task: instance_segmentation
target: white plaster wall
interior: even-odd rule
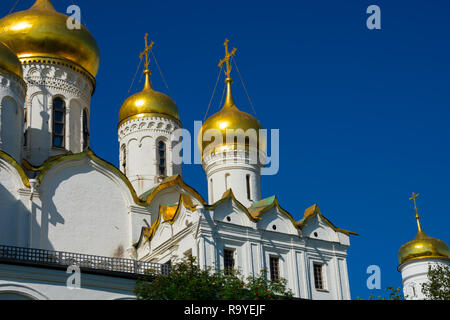
[[[428,281],[428,270],[429,266],[442,265],[446,265],[450,267],[450,260],[438,259],[430,258],[432,259],[419,259],[410,261],[403,264],[399,266],[399,270],[402,276],[403,292],[406,300],[422,300],[426,299],[425,295],[422,292],[422,284]]]
[[[120,161],[120,168],[126,174],[139,196],[161,182],[162,178],[159,174],[159,166],[157,154],[158,153],[157,146],[160,140],[166,143],[166,176],[172,176],[181,173],[178,166],[174,166],[171,160],[172,148],[172,135],[173,131],[179,128],[179,124],[174,120],[161,117],[144,117],[133,119],[122,124],[118,130],[118,136],[121,150]],[[126,173],[123,167],[123,163],[122,146],[126,146]]]
[[[207,175],[208,187],[208,198],[210,205],[220,200],[225,192],[231,188],[237,200],[247,207],[250,207],[252,203],[261,200],[261,167],[257,164],[246,163],[245,158],[245,152],[239,151],[236,155],[234,151],[205,155],[203,162],[203,167]],[[247,175],[250,175],[250,199],[248,198],[247,189]]]
[[[20,163],[22,159],[23,134],[24,118],[25,86],[25,84],[22,80],[15,76],[4,73],[0,70],[0,149],[8,154]]]
[[[39,166],[50,157],[56,155],[70,151],[74,153],[80,152],[82,148],[82,139],[80,139],[80,134],[82,130],[80,118],[81,116],[80,110],[86,109],[89,117],[90,111],[90,102],[93,89],[93,84],[91,79],[87,75],[72,68],[67,65],[46,63],[45,61],[23,62],[24,70],[24,78],[28,86],[26,101],[27,115],[28,140],[29,142],[25,148],[25,157],[32,165]],[[66,106],[65,149],[52,148],[52,143],[53,117],[52,102],[54,97],[61,97],[65,102]],[[74,110],[70,110],[73,106]]]
[[[19,209],[22,205],[19,200],[18,187],[18,181],[20,181],[18,173],[7,163],[4,160],[0,159],[0,229],[0,245],[4,245],[15,246],[17,243],[17,235],[19,227],[18,223]]]
[[[350,299],[350,294],[346,262],[348,246],[331,240],[301,238],[299,231],[294,229],[292,222],[276,209],[266,213],[258,223],[251,222],[241,209],[233,205],[231,200],[217,207],[214,211],[206,210],[199,210],[189,215],[181,215],[171,227],[166,223],[160,226],[151,242],[149,247],[145,246],[138,250],[148,250],[144,260],[156,262],[164,262],[174,257],[183,257],[184,253],[190,248],[202,267],[223,268],[223,248],[234,249],[236,267],[241,271],[244,277],[259,275],[264,268],[269,269],[269,262],[270,256],[277,256],[280,260],[280,275],[288,280],[288,288],[298,297],[309,299],[334,300]],[[314,284],[314,276],[312,267],[314,261],[324,263],[323,273],[325,284],[325,290],[316,290]],[[328,235],[327,239],[339,239],[339,236]],[[270,228],[274,223],[278,226],[276,231]],[[330,228],[323,228],[330,233],[336,233]],[[227,217],[231,217],[231,221],[227,221]],[[141,252],[141,257],[145,255]]]
[[[34,230],[34,234],[39,233],[39,239],[33,239],[33,246],[39,248],[104,256],[119,257],[128,257],[127,249],[131,246],[129,207],[129,191],[125,184],[106,171],[96,166],[87,159],[71,162],[54,168],[48,173],[39,189],[41,205],[36,199],[36,212],[35,217],[39,230]]]
[[[66,284],[68,279],[71,274],[67,274],[65,270],[57,270],[42,268],[3,264],[0,264],[0,300],[11,298],[13,299],[44,300],[132,300],[136,299],[133,289],[135,288],[135,281],[130,279],[83,273],[81,273],[81,289],[69,289]]]

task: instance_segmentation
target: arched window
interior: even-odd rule
[[[245,139],[245,163],[248,164],[249,164],[250,145],[250,139],[251,138],[247,137]]]
[[[214,193],[213,184],[213,180],[211,177],[210,182],[210,201],[213,202],[214,202]]]
[[[85,108],[83,111],[83,150],[85,150],[89,145],[89,125],[87,111]]]
[[[158,151],[157,149],[158,154],[158,158],[159,162],[158,161],[159,169],[159,175],[161,175],[165,176],[166,174],[166,144],[162,141],[161,140],[158,144]]]
[[[246,180],[247,192],[247,196],[248,200],[252,201],[251,196],[250,183],[250,179],[251,179],[250,175],[246,175]]]
[[[121,161],[122,167],[122,171],[126,176],[126,167],[127,163],[126,165],[127,155],[126,146],[124,143],[121,148],[122,156],[122,161]]]
[[[65,113],[66,109],[65,106],[65,102],[60,98],[58,97],[53,100],[53,147],[60,148],[65,148]]]
[[[27,132],[28,134],[27,121],[27,109],[25,106],[24,111],[24,125],[23,129],[24,137],[24,146],[26,147],[28,143],[28,137],[26,136],[28,136]]]

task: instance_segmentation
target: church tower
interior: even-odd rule
[[[139,196],[158,184],[166,177],[181,174],[181,165],[175,165],[172,159],[172,149],[175,144],[173,140],[173,132],[181,127],[177,105],[170,97],[153,89],[150,78],[151,73],[149,69],[149,54],[155,42],[148,43],[148,34],[145,38],[145,50],[141,54],[141,60],[145,55],[145,84],[143,90],[129,97],[123,104],[119,113],[118,137],[120,145],[120,169],[128,178]]]
[[[422,291],[422,284],[428,281],[427,275],[429,266],[433,267],[437,264],[450,266],[450,256],[449,249],[446,243],[438,239],[429,237],[423,230],[419,218],[418,210],[416,204],[416,198],[420,195],[413,193],[411,198],[414,202],[418,232],[415,238],[402,246],[399,251],[398,255],[399,263],[398,271],[401,272],[404,295],[406,300],[422,300],[426,298]]]
[[[0,150],[6,153],[15,159],[19,163],[21,163],[22,157],[23,134],[24,118],[24,108],[26,89],[26,85],[23,79],[22,66],[20,61],[15,54],[7,46],[0,42]]]
[[[49,0],[37,0],[30,9],[13,13],[0,20],[0,41],[7,45],[19,58],[23,66],[23,73],[27,88],[25,112],[25,124],[24,143],[24,158],[35,166],[39,166],[50,157],[68,152],[79,153],[89,146],[89,130],[90,100],[95,88],[95,77],[98,71],[100,56],[96,41],[85,27],[70,29],[67,25],[68,16],[56,11]]]
[[[220,111],[206,120],[201,129],[198,138],[198,143],[202,159],[202,164],[207,176],[208,184],[208,197],[210,205],[221,199],[227,190],[231,189],[237,200],[247,207],[260,200],[261,196],[261,164],[265,158],[265,137],[260,134],[262,127],[258,120],[249,114],[241,111],[237,108],[232,95],[231,60],[237,50],[228,51],[228,40],[225,40],[225,58],[219,62],[219,68],[226,64],[226,77],[225,81],[227,90],[225,103]]]

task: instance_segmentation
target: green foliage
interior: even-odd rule
[[[425,295],[427,299],[434,300],[450,300],[450,267],[441,265],[436,265],[433,267],[429,266],[428,273],[428,281],[422,284],[422,293]]]
[[[369,296],[370,297],[366,300],[404,300],[404,299],[401,288],[388,287],[386,290],[387,294],[387,296],[381,296],[375,297],[373,294]],[[358,297],[357,299],[360,300],[364,300]]]
[[[249,277],[246,282],[242,280],[239,272],[235,272],[228,274],[222,271],[215,271],[210,268],[203,270],[196,264],[194,257],[173,265],[168,275],[156,275],[152,281],[138,280],[135,291],[138,300],[249,300],[264,300],[287,299],[292,298],[292,293],[286,289],[286,280],[284,279],[277,281],[267,281],[267,271],[263,271],[259,277]]]

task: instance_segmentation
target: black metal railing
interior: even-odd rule
[[[0,246],[0,261],[14,262],[18,262],[36,265],[53,266],[68,266],[75,265],[83,269],[131,274],[132,275],[147,275],[168,274],[170,270],[170,266],[166,264],[162,264],[137,261],[137,260],[109,257],[72,253],[20,247]]]

